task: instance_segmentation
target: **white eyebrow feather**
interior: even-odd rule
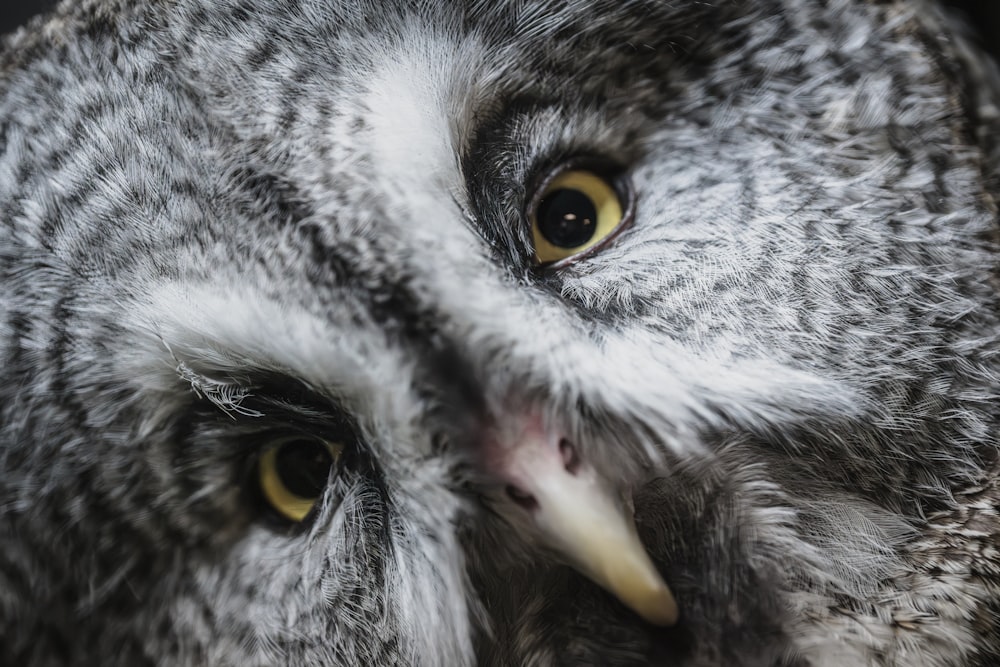
[[[379,372],[373,359],[386,357],[381,346],[374,355],[376,341],[371,337],[341,337],[334,325],[289,302],[279,303],[266,298],[246,287],[228,285],[224,291],[212,285],[164,284],[154,290],[130,314],[132,329],[139,333],[139,347],[131,357],[137,371],[149,371],[151,366],[163,367],[164,361],[173,373],[178,367],[196,373],[195,379],[205,376],[204,369],[244,375],[248,367],[292,375],[313,386],[326,387],[339,385],[348,377],[359,379]]]

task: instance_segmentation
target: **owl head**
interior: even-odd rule
[[[949,578],[933,554],[974,544],[929,527],[928,516],[960,517],[966,491],[990,477],[1000,419],[996,279],[997,73],[930,3],[792,0],[680,3],[643,1],[362,3],[313,0],[127,2],[88,0],[12,36],[0,56],[0,353],[0,496],[3,531],[0,655],[17,664],[482,665],[946,665],[989,654],[991,580]]]

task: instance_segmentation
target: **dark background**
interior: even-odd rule
[[[979,37],[981,44],[993,53],[995,57],[1000,58],[1000,0],[944,0],[946,4],[953,6],[966,15]],[[33,15],[47,10],[57,3],[53,0],[0,0],[0,34],[12,30]]]
[[[57,3],[53,0],[0,0],[0,33],[9,32],[33,15],[47,10]]]

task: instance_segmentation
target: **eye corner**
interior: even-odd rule
[[[534,269],[544,273],[551,273],[595,254],[631,225],[634,219],[636,202],[635,191],[625,168],[616,162],[605,158],[585,155],[564,159],[542,171],[530,189],[531,196],[527,200],[523,216],[532,239],[531,252]],[[545,200],[560,183],[569,183],[571,189],[579,188],[584,190],[605,188],[615,201],[608,208],[592,207],[598,216],[591,238],[577,245],[561,246],[550,241],[541,230],[538,218],[540,208]],[[605,211],[611,211],[610,219]],[[583,192],[589,198],[591,193]],[[576,202],[583,201],[577,196]],[[570,201],[568,205],[572,207],[574,203]]]

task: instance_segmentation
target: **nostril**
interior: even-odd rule
[[[528,510],[532,510],[538,508],[538,501],[530,494],[526,493],[511,485],[506,486],[506,493],[515,503]]]
[[[576,474],[580,465],[579,457],[574,446],[567,439],[561,439],[559,443],[559,449],[563,462],[565,470],[572,475]]]

